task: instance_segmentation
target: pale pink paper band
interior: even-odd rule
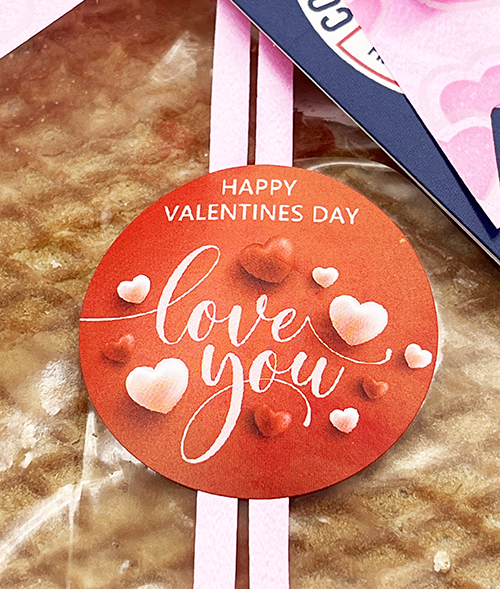
[[[261,32],[259,41],[257,92],[256,135],[256,149],[255,160],[256,164],[272,164],[288,166],[293,165],[293,63]]]
[[[197,499],[195,545],[194,589],[234,589],[235,585],[236,563],[236,549],[238,514],[238,499],[217,496],[198,491]]]
[[[248,160],[249,106],[250,98],[250,52],[251,30],[250,21],[228,0],[218,0],[214,45],[209,170],[213,172],[221,169],[246,165]],[[195,540],[194,589],[235,589],[238,513],[238,500],[199,492],[197,497]]]
[[[210,171],[245,165],[248,159],[249,105],[250,83],[250,22],[227,0],[219,0],[215,35],[210,146]],[[259,43],[256,148],[256,163],[292,166],[293,152],[293,66],[267,38],[261,35]],[[194,589],[234,589],[236,568],[237,500],[198,492],[197,496]],[[289,499],[251,500],[249,506],[250,589],[289,589]]]
[[[289,498],[270,500],[249,500],[249,551],[250,589],[289,589]]]
[[[291,166],[293,162],[293,64],[265,35],[260,34],[257,78],[256,147],[256,164],[270,164]],[[289,589],[289,498],[270,500],[249,500],[249,551],[250,589]]]
[[[218,0],[214,47],[211,118],[210,151],[209,171],[212,172],[226,168],[246,165],[248,160],[249,108],[250,88],[250,55],[251,27],[249,20],[228,0]]]
[[[79,4],[83,0],[0,0],[0,58],[6,55]]]

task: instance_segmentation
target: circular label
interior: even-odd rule
[[[302,169],[273,166],[248,166],[213,173],[188,183],[160,199],[139,216],[112,245],[95,272],[82,308],[80,347],[82,370],[92,401],[110,431],[137,458],[160,474],[197,490],[243,498],[274,498],[308,493],[344,480],[376,460],[400,437],[418,412],[432,380],[438,341],[435,305],[427,277],[414,251],[399,229],[380,209],[356,191],[328,177]]]
[[[316,32],[328,46],[343,60],[365,76],[387,88],[397,92],[401,92],[397,83],[355,19],[351,11],[343,0],[297,0],[306,17]]]

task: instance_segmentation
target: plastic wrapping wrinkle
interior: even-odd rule
[[[9,589],[140,589],[188,589],[193,583],[195,492],[161,478],[124,452],[88,408],[87,393],[81,381],[77,357],[79,307],[93,270],[114,239],[144,208],[171,189],[208,171],[209,99],[214,6],[210,0],[131,1],[101,0],[82,4],[0,62],[0,278],[0,586]],[[500,353],[499,269],[409,181],[376,161],[364,162],[359,158],[386,159],[358,130],[326,117],[312,119],[309,112],[304,118],[294,152],[323,156],[295,163],[336,177],[367,195],[394,219],[418,253],[432,283],[440,318],[443,355],[425,405],[405,435],[384,457],[351,480],[321,492],[290,500],[290,589],[441,588],[452,586],[489,589],[500,583],[499,541]],[[170,66],[178,77],[176,84],[158,82],[155,67],[179,43]],[[248,567],[242,552],[238,553],[237,589],[248,588]],[[301,79],[296,92],[316,91]]]

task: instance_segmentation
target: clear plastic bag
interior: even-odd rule
[[[0,414],[0,586],[6,588],[81,589],[183,589],[192,585],[196,493],[154,474],[120,448],[90,407],[78,364],[78,324],[80,305],[94,268],[122,229],[154,200],[175,187],[208,171],[209,101],[214,5],[210,0],[87,1],[0,62],[3,85],[0,95],[0,267],[1,271]],[[411,182],[387,165],[387,157],[334,106],[324,103],[318,90],[297,73],[295,151],[298,165],[337,177],[372,199],[400,225],[423,262],[435,293],[441,328],[441,361],[425,405],[403,438],[380,460],[352,479],[326,490],[290,501],[290,569],[292,589],[475,587],[488,589],[500,583],[498,554],[499,424],[500,413],[498,267]],[[245,503],[241,504],[237,589],[248,587]]]

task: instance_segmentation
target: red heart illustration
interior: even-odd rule
[[[119,363],[125,363],[129,361],[135,349],[136,345],[135,338],[130,334],[126,334],[116,341],[107,342],[103,349],[103,354],[110,360]]]
[[[282,411],[278,412],[274,412],[270,407],[264,404],[261,404],[254,409],[254,419],[257,426],[262,435],[266,437],[273,437],[281,434],[288,428],[291,422],[291,415],[287,412]]]
[[[275,236],[266,241],[263,245],[258,243],[254,243],[243,249],[240,255],[240,263],[247,272],[254,277],[269,283],[279,283],[283,281],[291,271],[293,267],[295,259],[295,255],[293,243],[288,238]]]
[[[369,376],[365,376],[362,382],[362,386],[365,393],[370,399],[377,399],[382,397],[386,395],[389,389],[389,383],[382,381],[377,381]]]

